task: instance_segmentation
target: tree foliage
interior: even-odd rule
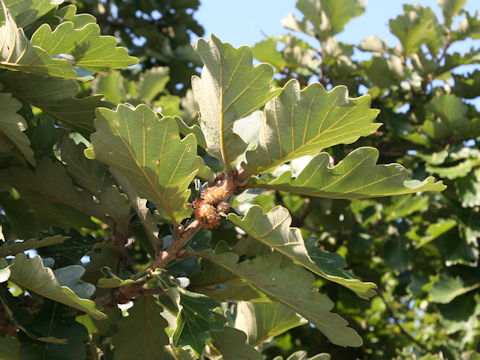
[[[281,38],[270,37],[252,47],[236,48],[212,35],[190,47],[189,32],[204,34],[192,15],[198,0],[154,2],[82,1],[73,6],[59,1],[3,1],[0,22],[0,105],[4,111],[0,126],[0,256],[0,358],[13,359],[191,359],[268,359],[389,358],[475,358],[479,338],[478,253],[480,189],[479,162],[480,115],[470,100],[479,96],[478,71],[460,74],[458,67],[478,62],[478,48],[464,54],[452,51],[454,43],[480,38],[480,18],[463,10],[465,0],[437,1],[444,19],[439,21],[431,8],[405,4],[403,13],[388,23],[400,44],[393,48],[376,36],[365,39],[356,49],[369,54],[368,60],[354,60],[353,46],[336,40],[350,20],[364,13],[364,4],[357,0],[297,0],[300,18],[289,14],[282,22],[290,32]],[[91,8],[93,15],[80,13]]]

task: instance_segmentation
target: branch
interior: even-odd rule
[[[414,338],[411,334],[406,331],[398,319],[396,318],[392,308],[390,306],[383,295],[383,290],[382,292],[379,288],[378,291],[378,295],[384,304],[390,317],[392,318],[395,324],[399,329],[402,334],[421,349],[426,353],[429,353],[430,351],[426,346]]]

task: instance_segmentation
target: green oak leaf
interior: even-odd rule
[[[94,23],[89,23],[80,28],[76,29],[73,23],[68,21],[61,24],[53,31],[48,24],[44,24],[38,28],[31,38],[31,44],[42,49],[48,53],[50,57],[61,55],[70,55],[69,62],[73,65],[86,69],[96,71],[126,67],[137,63],[139,59],[129,56],[126,48],[117,47],[117,39],[111,36],[100,36],[100,27]]]
[[[64,21],[61,22],[69,21],[73,23],[76,30],[90,23],[96,23],[96,19],[93,15],[89,14],[77,14],[77,7],[74,5],[66,5],[61,8],[57,11],[56,16]]]
[[[226,327],[220,332],[213,332],[213,336],[214,340],[213,343],[215,347],[221,353],[224,360],[235,360],[239,359],[262,360],[263,356],[252,346],[247,344],[246,341],[247,337],[245,333],[240,330],[230,327]]]
[[[229,214],[227,218],[229,220],[244,231],[249,235],[274,249],[293,260],[307,269],[329,280],[340,284],[355,292],[358,296],[368,299],[376,294],[374,290],[377,286],[373,283],[364,283],[357,279],[351,274],[345,271],[333,271],[326,260],[317,256],[318,261],[314,262],[310,256],[299,228],[290,228],[291,218],[288,209],[278,206],[265,214],[263,210],[260,206],[254,206],[249,209],[246,215],[242,218],[235,214]]]
[[[27,128],[27,124],[24,118],[17,113],[21,108],[22,104],[8,93],[0,93],[0,102],[2,109],[2,116],[0,120],[0,131],[11,141],[15,144],[25,157],[30,164],[34,165],[35,161],[33,151],[30,146],[31,144],[29,138],[24,132]]]
[[[86,191],[81,190],[73,184],[72,179],[67,173],[64,167],[60,161],[52,161],[45,157],[38,161],[34,172],[25,166],[11,167],[6,169],[0,170],[1,177],[1,181],[15,187],[22,196],[32,207],[36,212],[37,217],[42,221],[49,225],[69,225],[73,226],[80,225],[91,228],[95,228],[96,226],[89,217],[93,216],[105,222],[108,222],[104,211],[100,205],[95,202],[91,194]]]
[[[273,69],[269,64],[252,65],[253,56],[250,48],[245,46],[236,49],[227,43],[223,43],[213,35],[208,42],[201,38],[196,45],[195,49],[205,65],[200,77],[196,76],[192,77],[192,87],[195,99],[200,107],[200,125],[204,134],[209,154],[222,161],[226,167],[230,168],[230,163],[234,161],[237,156],[244,152],[247,146],[233,131],[234,122],[248,115],[261,107],[269,100],[278,94],[281,90],[270,90],[270,84],[273,74]]]
[[[248,282],[222,267],[205,259],[202,262],[202,270],[191,279],[191,286],[196,292],[201,293],[213,298],[223,300],[231,300],[269,302],[271,301],[265,295]]]
[[[233,327],[246,333],[248,344],[256,346],[265,342],[269,339],[282,334],[292,328],[306,324],[308,322],[291,309],[279,303],[274,302],[262,303],[257,303],[237,301],[229,312],[234,317],[231,321]]]
[[[330,167],[330,156],[326,153],[321,153],[312,159],[304,169],[296,177],[292,177],[292,171],[287,171],[272,180],[268,178],[262,179],[254,179],[246,186],[250,188],[259,188],[279,190],[310,196],[344,199],[366,198],[407,194],[422,191],[441,191],[446,188],[441,181],[435,182],[434,177],[427,177],[424,181],[412,180],[407,180],[407,170],[399,164],[380,165],[376,164],[379,154],[377,149],[369,147],[363,147],[355,150],[346,156],[341,162],[334,166]]]
[[[67,231],[59,227],[51,227],[48,232],[41,233],[42,237],[42,241],[50,237],[54,237],[59,235],[67,237],[67,239],[60,243],[51,245],[47,247],[42,247],[38,249],[39,255],[43,258],[50,258],[54,260],[54,264],[56,268],[68,267],[69,265],[80,264],[82,257],[86,255],[100,241],[88,233],[84,235],[71,228]]]
[[[400,40],[402,53],[407,56],[418,51],[423,44],[433,49],[432,53],[436,53],[437,48],[443,42],[442,30],[434,13],[429,7],[423,7],[418,4],[411,5],[409,4],[404,4],[404,13],[389,21],[390,31]]]
[[[281,267],[282,256],[275,254],[258,257],[251,261],[244,261],[239,263],[239,256],[231,252],[224,252],[220,247],[225,247],[225,243],[220,242],[215,251],[207,250],[194,254],[217,264],[249,282],[263,292],[274,301],[278,302],[290,308],[305,318],[313,324],[331,340],[335,345],[356,347],[362,345],[362,338],[351,328],[347,327],[348,322],[337,314],[330,312],[333,307],[333,302],[324,295],[312,288],[314,280],[314,275],[294,263]]]
[[[10,265],[10,272],[11,270],[10,280],[16,284],[40,295],[50,299],[85,312],[97,319],[101,319],[106,318],[106,315],[96,309],[95,303],[90,300],[81,298],[71,289],[65,286],[61,286],[57,280],[53,272],[50,268],[44,266],[39,256],[29,259],[23,254],[17,254]]]
[[[95,124],[97,130],[91,137],[96,159],[103,162],[120,173],[127,178],[131,186],[137,191],[139,196],[149,200],[155,204],[161,218],[177,223],[190,215],[191,210],[185,206],[190,195],[188,187],[196,173],[196,140],[192,134],[180,139],[176,120],[170,117],[159,119],[147,105],[141,105],[134,109],[124,105],[119,105],[115,111],[104,108],[98,109]]]
[[[19,27],[24,28],[52,10],[58,7],[64,0],[34,0],[36,1],[28,0],[5,0],[1,3],[10,11],[12,17],[14,18]],[[0,23],[5,20],[5,16],[3,11],[0,11]]]
[[[16,98],[34,106],[78,132],[87,137],[95,130],[93,123],[95,116],[95,109],[106,104],[100,95],[91,96],[79,99],[76,96],[79,90],[78,86],[74,81],[62,79],[8,71],[0,74],[0,81],[4,86],[5,91],[12,93]]]
[[[177,317],[177,326],[173,335],[173,345],[177,347],[184,346],[191,347],[197,357],[200,357],[207,342],[211,337],[210,331],[221,331],[224,326],[224,318],[211,310],[218,306],[216,301],[203,295],[187,292],[180,294],[180,301],[181,309]]]
[[[142,75],[138,83],[138,97],[147,103],[151,103],[154,99],[160,92],[164,91],[166,85],[170,79],[169,74],[169,67],[156,67],[145,71]]]
[[[466,0],[437,0],[438,5],[439,5],[442,10],[444,20],[444,24],[448,27],[450,27],[453,21],[453,17],[458,14],[463,7],[466,3]]]
[[[265,118],[261,121],[258,147],[246,153],[247,163],[245,167],[247,174],[252,174],[268,170],[298,157],[317,154],[321,150],[337,144],[348,144],[354,142],[361,136],[366,136],[376,131],[380,124],[372,123],[379,111],[370,108],[370,96],[366,95],[355,99],[349,99],[347,87],[339,86],[327,92],[322,85],[315,83],[301,90],[297,80],[290,80],[285,86],[281,95],[267,103],[265,107]]]
[[[4,39],[0,45],[0,68],[46,76],[51,76],[69,79],[76,79],[78,76],[67,59],[55,59],[51,57],[52,54],[47,53],[44,49],[33,45],[26,37],[22,29],[18,27],[8,10],[4,9],[5,19],[4,23],[0,28],[0,39]]]
[[[298,0],[296,4],[297,9],[302,13],[304,17],[301,21],[297,20],[293,14],[289,14],[282,22],[282,25],[292,30],[305,33],[323,42],[329,38],[343,31],[344,27],[351,19],[359,16],[364,13],[366,4],[358,0]]]
[[[23,241],[9,241],[0,246],[0,257],[15,255],[24,251],[32,249],[37,249],[43,247],[54,245],[62,243],[70,237],[64,236],[56,235],[56,236],[41,238],[43,239],[31,239]]]
[[[0,206],[5,212],[13,234],[15,235],[15,239],[27,239],[36,238],[40,230],[39,230],[34,211],[33,210],[25,199],[19,198],[8,192],[0,192]]]
[[[164,347],[169,344],[169,340],[164,329],[168,324],[166,320],[161,315],[163,308],[155,302],[154,297],[144,297],[140,296],[135,301],[133,307],[129,309],[129,315],[118,321],[118,331],[113,337],[114,352],[116,360],[130,360],[136,358],[144,360],[161,360],[164,356]]]
[[[447,274],[441,274],[437,282],[434,283],[430,291],[430,301],[444,304],[448,303],[457,297],[478,288],[480,286],[480,282],[463,281],[460,276],[453,277]]]
[[[436,223],[429,225],[425,232],[427,234],[421,238],[418,243],[415,247],[417,249],[424,246],[453,228],[457,225],[457,221],[453,219],[448,219],[446,220],[441,220]]]
[[[18,360],[20,357],[19,352],[21,343],[17,339],[12,337],[8,335],[7,335],[3,337],[0,337],[0,347],[2,350],[1,359],[4,360]]]
[[[268,37],[268,38],[255,44],[255,45],[252,49],[254,57],[260,61],[268,63],[280,70],[285,68],[286,62],[281,53],[277,51],[277,46],[278,40],[273,37]]]
[[[95,291],[95,286],[89,283],[80,280],[85,272],[85,268],[80,265],[67,265],[69,266],[62,267],[55,270],[53,272],[59,284],[59,285],[68,287],[70,289],[79,297],[84,299],[88,299],[92,296]]]
[[[472,208],[480,205],[480,168],[476,168],[471,174],[456,181],[457,190],[462,202],[462,206]]]
[[[129,219],[131,218],[131,207],[125,195],[121,193],[114,179],[107,168],[103,164],[98,161],[87,159],[84,154],[85,146],[82,142],[77,145],[72,139],[64,138],[61,143],[61,160],[67,164],[66,169],[76,184],[89,191],[98,199],[105,212],[113,221],[108,223],[111,227],[115,226],[117,231],[127,233]]]
[[[102,271],[105,275],[105,277],[99,279],[97,286],[101,288],[113,288],[126,286],[132,284],[143,282],[151,277],[146,273],[143,273],[138,275],[132,276],[132,274],[125,272],[125,274],[116,275],[109,267],[103,267]]]

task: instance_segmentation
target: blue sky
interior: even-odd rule
[[[252,45],[264,38],[264,34],[276,36],[287,33],[280,22],[288,13],[299,14],[295,7],[296,0],[243,0],[239,1],[225,0],[201,0],[201,6],[195,17],[206,30],[206,37],[212,32],[223,41],[228,42],[235,46],[246,45]],[[388,20],[402,12],[402,3],[419,3],[423,6],[430,6],[436,13],[438,18],[441,19],[441,12],[435,0],[369,0],[366,9],[366,13],[347,24],[344,32],[338,36],[340,41],[356,44],[370,35],[378,35],[392,45],[396,45],[398,40],[388,32]],[[465,7],[471,12],[480,11],[480,0],[468,0]],[[469,42],[468,47],[473,46],[472,42]]]

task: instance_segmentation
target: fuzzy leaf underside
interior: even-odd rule
[[[247,233],[254,238],[269,246],[298,263],[307,269],[329,280],[340,284],[355,292],[358,296],[368,299],[376,294],[375,290],[376,284],[369,282],[365,283],[345,272],[333,275],[324,267],[328,264],[315,263],[309,255],[299,228],[290,228],[291,221],[291,217],[288,210],[280,206],[276,207],[266,214],[260,206],[253,206],[243,218],[235,214],[229,214],[228,219]]]
[[[302,90],[297,80],[291,80],[285,86],[282,94],[267,103],[265,107],[265,116],[260,124],[259,142],[257,147],[246,154],[247,162],[245,168],[248,175],[266,171],[291,160],[306,155],[316,155],[323,149],[342,143],[347,144],[355,142],[359,137],[368,135],[376,131],[381,124],[372,122],[378,114],[378,110],[370,108],[370,96],[366,95],[355,99],[349,99],[347,88],[343,86],[338,86],[327,92],[322,85],[317,83],[311,85]]]
[[[239,258],[237,254],[230,252],[222,252],[218,246],[216,251],[208,250],[194,254],[209,260],[227,269],[236,275],[245,279],[267,295],[272,299],[292,309],[312,323],[336,345],[357,347],[362,345],[362,338],[351,328],[347,327],[348,322],[337,314],[329,312],[333,307],[331,300],[313,289],[314,276],[300,266],[293,264],[281,267],[282,256],[275,254],[257,257],[252,261],[246,261],[239,263]]]
[[[376,164],[379,154],[377,149],[368,147],[362,147],[351,152],[339,163],[333,167],[329,166],[330,156],[326,153],[321,153],[314,157],[298,176],[292,177],[291,171],[286,171],[273,180],[267,179],[254,179],[246,187],[272,189],[310,196],[344,199],[355,199],[408,194],[423,191],[442,191],[446,188],[441,181],[435,182],[434,177],[427,177],[424,181],[412,180],[407,180],[407,171],[402,165],[394,164],[380,165]]]
[[[208,42],[203,39],[199,40],[195,49],[205,65],[200,77],[194,76],[192,80],[192,87],[195,99],[200,107],[200,125],[205,137],[208,152],[229,167],[231,162],[246,149],[247,145],[233,131],[234,122],[248,115],[262,106],[270,99],[278,94],[280,90],[270,90],[270,84],[273,74],[273,68],[267,64],[261,64],[254,67],[252,63],[253,57],[251,49],[245,46],[235,49],[230,44],[222,42],[212,35]]]
[[[149,200],[155,204],[161,218],[177,223],[190,215],[191,210],[185,207],[190,194],[188,187],[196,173],[196,140],[192,134],[180,140],[177,123],[173,118],[167,117],[159,119],[147,105],[141,105],[134,109],[124,105],[119,105],[115,111],[104,108],[98,109],[95,124],[97,131],[91,136],[96,158],[125,176],[141,197]]]
[[[96,309],[96,304],[92,301],[87,299],[81,298],[75,294],[73,290],[65,286],[60,286],[53,272],[50,268],[44,266],[39,256],[29,259],[23,254],[17,254],[10,266],[11,275],[9,280],[20,286],[47,298],[64,304],[85,312],[97,319],[103,319],[108,316]]]

